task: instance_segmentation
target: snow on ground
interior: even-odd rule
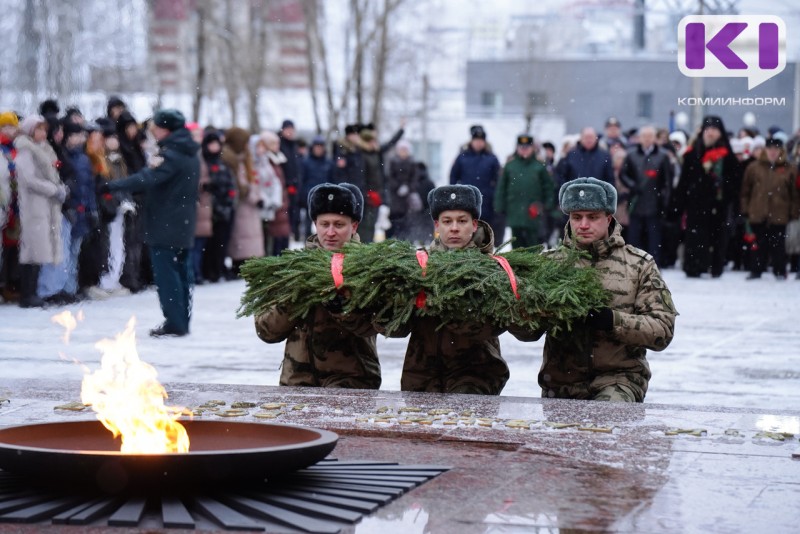
[[[664,276],[679,312],[675,338],[669,348],[660,353],[647,353],[653,374],[646,402],[655,403],[759,408],[773,410],[800,408],[800,280],[778,281],[768,275],[757,281],[745,281],[746,272],[727,272],[719,279],[687,279],[681,271],[666,270]],[[191,335],[184,338],[156,339],[148,337],[148,330],[162,321],[155,290],[101,301],[87,301],[66,309],[85,315],[67,346],[62,342],[63,328],[51,322],[51,317],[64,309],[23,309],[11,304],[0,304],[0,391],[2,397],[4,379],[27,378],[53,378],[79,380],[83,372],[76,359],[92,370],[98,368],[100,353],[93,347],[96,341],[122,331],[130,317],[135,316],[140,359],[155,365],[163,382],[227,383],[277,385],[284,344],[269,345],[260,341],[255,334],[252,318],[235,318],[244,282],[238,281],[196,287]],[[514,396],[540,396],[536,381],[544,341],[524,344],[506,333],[501,338],[502,350],[512,374],[503,394]],[[406,340],[378,337],[378,346],[383,372],[383,389],[398,390]]]

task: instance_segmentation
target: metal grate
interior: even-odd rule
[[[146,494],[129,493],[120,496],[74,495],[67,490],[50,491],[33,489],[22,476],[0,471],[0,523],[51,524],[161,528],[248,530],[254,531],[336,533],[417,486],[450,469],[446,466],[424,465],[404,465],[380,462],[341,462],[334,460],[325,460],[277,481],[268,481],[243,488],[202,488],[191,494]]]

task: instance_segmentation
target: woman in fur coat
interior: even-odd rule
[[[22,231],[20,238],[21,294],[19,303],[21,307],[35,307],[42,306],[44,302],[37,294],[37,286],[40,267],[44,264],[58,264],[62,259],[61,227],[62,223],[61,205],[68,193],[67,187],[62,183],[57,170],[58,158],[47,140],[48,129],[46,120],[38,115],[32,115],[21,122],[21,134],[15,139],[14,144],[17,150],[16,165],[21,223]]]
[[[233,262],[233,274],[238,276],[239,268],[244,261],[251,258],[264,256],[264,242],[259,203],[261,199],[256,175],[253,170],[252,157],[249,148],[249,133],[242,128],[234,127],[226,130],[222,156],[223,161],[231,171],[235,179],[238,191],[232,233],[228,248],[228,254]]]

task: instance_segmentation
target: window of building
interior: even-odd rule
[[[500,92],[490,91],[484,91],[481,95],[481,107],[489,109],[494,109],[496,110],[502,108],[502,95]]]
[[[527,93],[527,104],[530,109],[538,109],[546,107],[547,103],[547,96],[545,92],[532,91]]]
[[[641,118],[652,119],[653,117],[653,94],[650,92],[645,92],[637,94],[637,117]]]

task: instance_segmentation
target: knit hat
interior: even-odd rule
[[[322,214],[337,214],[350,217],[355,223],[361,220],[363,205],[363,200],[359,203],[353,191],[349,186],[351,184],[342,184],[338,185],[331,183],[323,183],[316,186],[310,190],[307,201],[309,212],[309,216],[312,221]]]
[[[486,133],[481,125],[473,125],[470,129],[471,139],[486,139]]]
[[[559,205],[562,211],[567,214],[573,211],[604,211],[609,214],[615,214],[617,203],[617,192],[613,185],[592,177],[582,177],[564,183],[559,190]]]
[[[428,202],[433,220],[437,220],[439,216],[443,211],[454,210],[466,211],[472,215],[474,219],[479,219],[481,214],[482,195],[480,191],[477,187],[470,185],[463,185],[457,184],[437,187],[428,193]]]
[[[0,114],[0,127],[6,126],[10,126],[19,127],[19,119],[16,113],[12,111],[5,111]]]
[[[153,125],[166,129],[170,131],[174,131],[185,127],[185,117],[179,110],[170,108],[159,110],[153,115]]]
[[[33,134],[36,127],[42,124],[47,124],[46,120],[43,116],[39,115],[30,115],[25,118],[20,124],[20,131],[24,134],[30,137],[33,137]]]
[[[293,121],[289,119],[286,119],[282,122],[281,129],[291,128],[294,128],[295,126]]]

